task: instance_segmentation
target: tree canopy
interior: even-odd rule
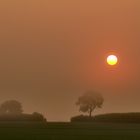
[[[21,103],[15,100],[8,100],[6,101],[0,105],[0,114],[8,114],[13,115],[22,114],[23,111]]]
[[[76,105],[80,106],[79,107],[79,111],[86,113],[87,112],[91,118],[92,115],[92,112],[97,108],[101,108],[103,104],[104,100],[101,94],[97,92],[91,91],[89,91],[87,92],[78,98],[78,102],[77,100]]]

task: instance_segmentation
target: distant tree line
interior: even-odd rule
[[[33,114],[27,114],[23,113],[23,109],[22,105],[19,101],[13,100],[9,100],[7,101],[6,101],[0,105],[0,121],[37,121],[46,122],[46,118],[41,114],[37,112],[31,113]]]
[[[98,115],[94,117],[94,121],[99,122],[106,122],[121,123],[140,123],[140,113],[108,113],[110,114],[106,114]]]
[[[83,115],[75,116],[71,118],[71,122],[103,122],[120,123],[140,123],[140,113],[117,113],[107,114],[92,116],[94,110],[102,107],[104,100],[104,99],[100,93],[93,91],[88,91],[83,94],[83,95],[79,97],[76,103],[76,104],[79,108],[79,111],[85,114]],[[46,119],[41,113],[35,112],[31,114],[27,114],[23,113],[23,109],[22,105],[19,101],[15,100],[8,100],[6,101],[0,105],[0,121],[14,121],[37,122],[44,122],[48,121]]]
[[[27,114],[23,113],[23,109],[22,105],[19,101],[15,100],[8,100],[4,102],[0,105],[0,121],[44,121],[42,122],[46,121],[46,118],[41,114],[37,112],[35,112],[31,114]],[[76,103],[77,106],[79,106],[79,111],[83,112],[84,113],[88,113],[88,115],[87,119],[92,118],[92,114],[95,109],[100,108],[101,108],[104,100],[102,96],[97,92],[91,91],[89,91],[83,94],[83,95],[79,97]],[[85,119],[85,116],[84,117]]]
[[[96,122],[111,123],[140,123],[140,113],[109,113],[111,114],[106,114],[98,115],[91,117],[82,115],[76,116],[71,118],[71,122]]]

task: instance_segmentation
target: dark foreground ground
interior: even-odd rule
[[[140,124],[125,124],[105,123],[58,123],[49,123],[45,124],[37,123],[21,123],[15,122],[17,123],[11,123],[7,122],[5,123],[0,123],[0,140],[140,140]]]

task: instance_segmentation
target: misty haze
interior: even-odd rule
[[[133,118],[133,122],[139,122],[140,100],[140,54],[140,1],[136,0],[49,0],[1,0],[0,3],[0,116],[0,120],[6,118],[9,120],[35,121],[58,122],[83,122],[83,120],[87,122],[109,121],[116,122],[131,122],[128,117]],[[50,124],[51,128],[54,125]]]

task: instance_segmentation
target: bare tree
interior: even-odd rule
[[[0,109],[0,114],[6,114],[15,115],[22,114],[22,112],[23,112],[21,103],[15,100],[7,100],[9,101],[5,101],[5,102],[1,104]]]
[[[89,91],[87,92],[83,95],[79,97],[78,102],[77,100],[76,105],[80,106],[79,107],[79,111],[86,113],[86,111],[89,115],[90,118],[92,116],[92,112],[97,108],[101,108],[104,101],[104,100],[101,94],[98,93],[93,91]]]

